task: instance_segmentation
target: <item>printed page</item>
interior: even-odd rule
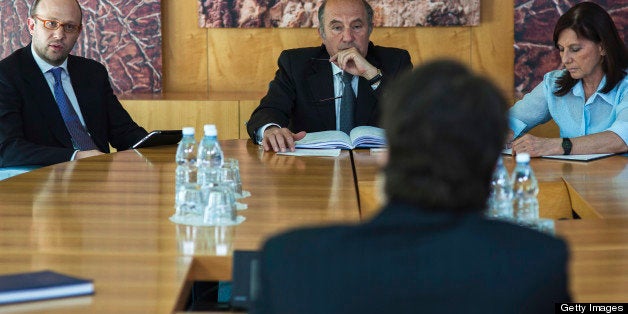
[[[589,161],[598,159],[614,155],[613,153],[605,153],[603,154],[593,154],[571,155],[550,155],[542,156],[542,158],[558,159],[562,160],[581,161]],[[502,150],[502,154],[512,155],[512,149],[508,148],[509,149],[504,149]]]
[[[276,155],[298,156],[321,157],[339,157],[341,149],[295,149],[295,152],[277,152]]]
[[[354,147],[382,147],[386,146],[386,142],[385,133],[384,129],[376,127],[370,126],[361,126],[353,128],[350,134],[351,136],[351,142]]]
[[[544,158],[559,159],[563,160],[582,161],[589,161],[598,159],[614,155],[614,154],[610,153],[607,153],[603,154],[594,154],[572,155],[553,155],[541,156]]]
[[[295,146],[297,148],[330,148],[351,149],[353,148],[350,142],[349,136],[343,132],[334,130],[330,131],[326,131],[316,132],[307,133],[305,137],[301,141],[296,141]]]

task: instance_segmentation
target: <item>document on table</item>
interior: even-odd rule
[[[341,149],[295,149],[295,151],[293,152],[277,152],[278,155],[297,156],[307,156],[330,157],[338,157],[340,154]]]
[[[543,158],[560,159],[564,160],[581,161],[590,161],[610,156],[615,155],[611,153],[605,153],[603,154],[594,154],[572,155],[552,155],[542,156]]]
[[[615,155],[612,153],[604,153],[602,154],[592,154],[570,155],[552,155],[540,156],[543,158],[558,159],[562,160],[581,161],[590,161],[610,156]],[[512,155],[512,149],[508,148],[510,149],[503,149],[502,152],[504,154]]]

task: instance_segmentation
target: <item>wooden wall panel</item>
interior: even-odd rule
[[[254,91],[266,91],[269,82],[277,69],[277,60],[282,50],[292,48],[321,45],[317,30],[308,28],[309,29],[208,29],[208,46],[209,84],[210,91],[239,91],[243,90]]]
[[[477,71],[486,75],[494,81],[502,90],[507,99],[514,99],[514,5],[512,0],[481,0],[481,20],[479,26],[471,28],[471,52],[472,68]]]
[[[410,53],[413,64],[417,65],[429,60],[437,58],[452,58],[460,61],[466,64],[470,64],[470,27],[418,27],[416,28],[376,28],[371,36],[371,40],[377,45],[402,48],[407,50]]]
[[[195,127],[197,140],[201,140],[204,124],[216,124],[219,139],[235,139],[239,138],[239,128],[238,101],[228,101],[202,100],[128,100],[121,100],[124,107],[136,122],[148,131],[160,129],[180,129],[187,126],[191,126]]]
[[[206,44],[207,38],[207,30],[198,27],[198,14],[196,8],[197,0],[162,0],[162,28],[163,86],[163,92],[194,92],[205,93],[209,91],[207,57],[208,52]]]
[[[277,68],[276,61],[282,49],[320,45],[320,40],[316,29],[204,29],[197,27],[197,0],[163,0],[164,92],[188,92],[265,91]],[[451,57],[471,65],[476,70],[488,75],[502,88],[509,99],[513,98],[513,0],[481,0],[481,24],[476,27],[379,28],[374,30],[372,40],[379,45],[392,46],[408,49],[415,65],[434,58],[443,56]]]
[[[246,128],[245,124],[249,119],[253,111],[259,104],[259,100],[243,100],[239,102],[239,111],[240,121],[239,125],[240,129],[240,139],[248,139],[249,137]]]

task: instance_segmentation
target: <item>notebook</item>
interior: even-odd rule
[[[74,296],[90,295],[94,293],[94,286],[92,280],[85,279],[62,274],[49,270],[23,273],[0,275],[0,304],[5,304],[41,300],[60,298]]]

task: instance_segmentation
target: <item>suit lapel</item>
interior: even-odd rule
[[[97,126],[105,122],[107,117],[101,117],[95,109],[98,106],[94,106],[92,97],[98,95],[90,83],[92,80],[88,79],[90,75],[94,75],[94,73],[87,73],[79,64],[80,60],[77,56],[68,55],[68,70],[73,88],[80,110],[88,132],[89,132],[94,143],[103,151],[109,145],[101,140],[106,138],[106,134],[101,134],[100,130]]]
[[[53,94],[41,70],[33,58],[30,45],[22,49],[22,57],[23,71],[25,84],[29,86],[29,90],[33,91],[34,97],[39,105],[39,111],[43,117],[43,121],[46,121],[48,129],[58,141],[66,147],[73,147],[70,136],[62,117]]]
[[[330,63],[322,60],[310,60],[310,69],[306,76],[306,80],[307,84],[310,88],[311,99],[309,105],[313,106],[318,114],[318,121],[322,121],[323,125],[321,129],[326,130],[336,130],[336,125],[335,104],[332,72]],[[314,59],[330,59],[323,45],[321,48],[320,54],[314,57]]]

